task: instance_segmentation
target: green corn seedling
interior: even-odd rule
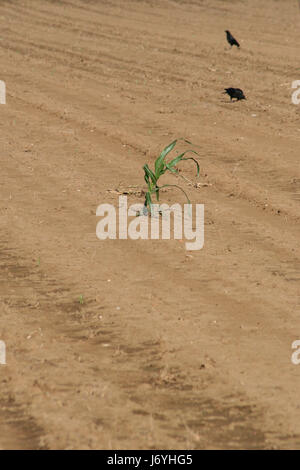
[[[146,193],[145,198],[144,208],[150,210],[150,213],[152,213],[152,195],[155,193],[157,201],[159,201],[159,193],[162,188],[167,187],[175,187],[181,190],[185,195],[189,204],[191,203],[186,193],[180,186],[176,185],[166,184],[162,186],[158,185],[159,178],[165,173],[169,171],[174,174],[178,174],[178,170],[176,167],[179,162],[189,160],[193,160],[197,167],[197,176],[199,176],[199,172],[200,170],[199,165],[196,159],[192,157],[186,157],[185,155],[189,152],[194,154],[199,155],[195,150],[188,149],[170,161],[166,163],[166,158],[169,153],[173,150],[176,144],[179,140],[183,140],[186,143],[191,144],[190,142],[184,139],[176,139],[166,147],[163,150],[155,162],[155,168],[153,172],[146,163],[143,167],[144,173],[144,178],[146,182],[148,189]]]

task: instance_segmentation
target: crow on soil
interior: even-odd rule
[[[242,90],[238,88],[226,88],[224,94],[228,94],[229,95],[231,100],[234,98],[236,98],[236,102],[237,101],[241,100],[246,99],[246,98]]]
[[[227,39],[228,42],[231,46],[236,45],[239,49],[240,47],[240,45],[236,39],[231,35],[230,31],[226,30],[225,33],[226,31]]]

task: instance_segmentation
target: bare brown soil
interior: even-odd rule
[[[291,103],[291,82],[300,78],[299,59],[299,10],[296,0],[101,0],[95,1],[0,0],[0,79],[7,83],[7,105],[0,105],[1,172],[0,187],[0,339],[6,342],[8,364],[0,366],[0,448],[91,449],[180,449],[300,448],[300,367],[291,363],[291,343],[300,336],[300,215],[300,172],[299,167],[300,107]],[[96,207],[105,202],[117,205],[119,192],[129,191],[129,203],[143,201],[131,188],[144,189],[142,165],[147,162],[151,165],[162,148],[181,135],[191,140],[200,153],[201,172],[198,189],[181,182],[194,203],[205,203],[205,246],[201,251],[187,252],[182,241],[103,240],[96,239]],[[242,88],[248,100],[232,104],[222,90],[231,86]],[[228,48],[223,30],[230,29],[241,43],[241,50]],[[169,190],[161,195],[164,202],[184,202],[179,192]],[[187,162],[183,174],[193,181],[194,167]]]

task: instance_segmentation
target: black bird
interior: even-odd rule
[[[226,32],[227,38],[228,43],[232,46],[235,45],[239,48],[240,48],[240,44],[238,42],[232,35],[229,30],[224,31]]]
[[[231,100],[234,98],[236,98],[236,102],[237,101],[241,100],[246,99],[246,98],[242,90],[238,88],[226,88],[224,94],[228,94],[229,95]]]

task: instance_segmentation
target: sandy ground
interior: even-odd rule
[[[299,10],[297,0],[89,0],[0,0],[0,79],[7,83],[7,105],[0,105],[1,172],[0,194],[0,339],[6,343],[6,365],[0,365],[0,448],[103,449],[183,449],[300,448],[300,367],[291,363],[292,342],[300,338],[300,215],[300,173],[299,169],[300,107],[291,103],[291,82],[299,79]],[[144,202],[138,191],[145,189],[142,166],[147,162],[152,166],[161,148],[182,135],[192,141],[198,153],[201,168],[198,188],[180,181],[193,203],[205,203],[205,244],[203,250],[188,252],[181,240],[98,240],[96,236],[96,207],[103,202],[118,205],[119,193],[129,192],[129,203]],[[243,88],[248,100],[232,104],[222,90],[231,86]],[[185,202],[179,191],[168,190],[161,194],[163,203]],[[241,43],[241,49],[229,49],[223,30],[230,29]],[[185,176],[195,182],[194,167],[188,161],[183,167]],[[164,180],[179,183],[176,176]]]

